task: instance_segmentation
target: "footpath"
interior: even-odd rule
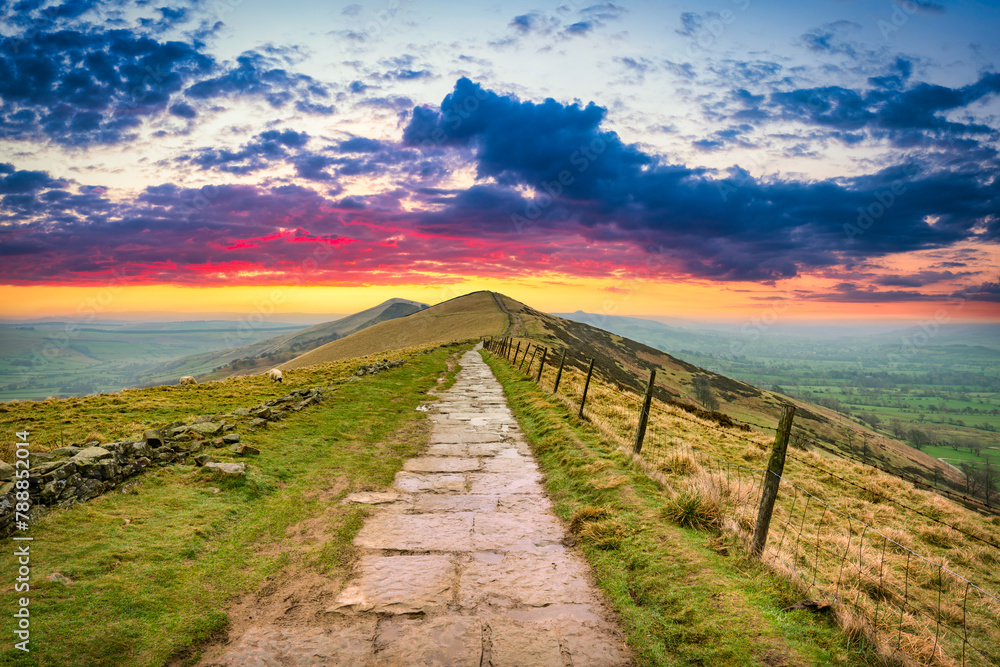
[[[247,632],[215,665],[448,665],[478,667],[606,667],[630,664],[627,648],[594,586],[586,561],[565,546],[567,535],[543,491],[537,466],[503,395],[502,388],[476,350],[464,354],[456,383],[430,408],[433,430],[426,455],[408,460],[390,492],[350,494],[344,501],[377,507],[354,539],[363,554],[352,577],[326,609],[327,626],[291,632],[273,628]]]

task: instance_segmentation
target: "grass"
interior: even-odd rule
[[[714,535],[683,528],[662,519],[670,498],[621,448],[583,421],[562,402],[489,353],[485,357],[503,385],[508,401],[536,454],[557,513],[571,525],[602,589],[617,613],[639,665],[677,665],[874,664],[874,654],[856,642],[851,644],[827,617],[807,611],[781,612],[782,608],[802,598],[794,585],[745,559],[719,554],[730,549]]]
[[[845,599],[864,622],[860,625],[843,610],[837,611],[849,633],[866,625],[891,643],[889,654],[899,645],[923,656],[929,646],[936,651],[961,656],[964,615],[951,612],[967,603],[969,639],[990,656],[991,646],[1000,646],[1000,625],[996,621],[1000,609],[993,599],[974,590],[966,601],[958,593],[966,578],[996,596],[1000,583],[996,565],[1000,551],[952,529],[942,530],[929,517],[960,527],[964,531],[1000,545],[1000,517],[983,516],[876,470],[822,453],[791,449],[783,477],[800,489],[784,484],[776,508],[766,559],[768,565],[811,595]],[[765,468],[772,438],[724,428],[654,401],[642,455],[642,467],[664,490],[665,514],[678,521],[734,536],[740,543],[753,528],[759,496],[759,475],[753,471]],[[640,398],[597,380],[592,382],[587,402],[588,425],[608,441],[630,452]],[[544,394],[575,415],[583,380],[565,369],[558,396],[550,394],[555,375],[543,374]],[[884,602],[906,599],[901,633],[885,619],[901,617],[899,603],[888,613]],[[923,576],[924,583],[942,581],[932,586],[906,586],[911,577],[918,575],[923,567],[939,578]],[[803,490],[827,500],[831,508],[805,498]],[[926,560],[911,557],[900,544],[916,550]],[[908,512],[891,500],[902,502],[923,514]],[[938,618],[944,639],[935,643]],[[947,568],[958,576],[936,566],[948,558]],[[841,562],[858,563],[857,567],[841,568]],[[855,517],[850,522],[835,512]],[[946,665],[949,658],[942,656],[937,661]],[[884,538],[864,524],[879,530]]]
[[[278,581],[301,572],[336,581],[344,578],[356,556],[351,540],[363,521],[365,510],[341,506],[337,501],[351,491],[382,489],[389,485],[404,459],[420,451],[429,429],[425,414],[414,410],[445,371],[446,360],[458,348],[443,348],[412,356],[401,368],[338,386],[329,400],[242,439],[262,452],[250,461],[250,474],[243,480],[227,481],[188,465],[148,471],[128,493],[111,493],[67,511],[55,511],[32,528],[31,615],[31,653],[26,655],[5,644],[0,651],[0,662],[18,665],[84,667],[178,664],[195,662],[207,640],[223,635],[231,622],[226,612],[238,597],[260,591],[266,581]],[[224,390],[211,388],[173,394],[176,402],[160,401],[160,409],[173,415],[202,410],[207,404],[186,405],[187,398]],[[348,372],[347,366],[298,370],[300,382],[325,383]],[[106,428],[103,402],[85,403],[80,430]],[[17,571],[11,548],[0,554],[0,572]],[[0,592],[5,610],[14,608],[13,581]],[[70,585],[48,579],[55,571],[71,579]],[[261,395],[250,392],[240,402],[253,404]],[[225,460],[224,449],[212,452]]]

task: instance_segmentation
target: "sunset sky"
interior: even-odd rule
[[[155,2],[0,0],[0,318],[162,311],[192,313],[351,313],[394,296],[433,303],[477,289],[495,289],[545,311],[742,320],[769,310],[791,320],[920,319],[1000,320],[1000,7],[997,2],[856,0],[805,3],[764,0],[573,2],[373,2],[222,0]]]

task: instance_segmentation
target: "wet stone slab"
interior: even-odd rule
[[[479,667],[482,661],[483,625],[477,617],[446,615],[427,619],[390,619],[381,624],[376,645],[377,652],[376,665],[388,667],[406,667],[420,665]]]
[[[492,457],[498,452],[509,448],[511,444],[500,441],[498,437],[494,436],[494,441],[490,441],[486,442],[469,444],[467,450],[469,456],[480,457]]]
[[[516,457],[492,457],[484,460],[482,467],[483,472],[497,473],[528,472],[538,472],[538,467],[531,458],[522,456]]]
[[[461,566],[459,589],[459,604],[465,608],[473,608],[494,598],[502,598],[513,604],[538,607],[555,604],[593,604],[595,600],[592,594],[585,566],[563,550],[544,553],[512,552],[503,556],[501,562],[495,562],[496,555],[492,554],[485,557],[477,553]]]
[[[476,458],[462,458],[450,456],[426,456],[407,460],[404,465],[404,470],[410,472],[464,472],[478,470],[481,466],[481,461]]]
[[[552,511],[552,503],[546,496],[531,494],[518,494],[516,495],[505,495],[499,496],[496,511],[500,512],[523,513],[543,513]]]
[[[469,456],[468,446],[463,444],[435,444],[429,446],[426,452],[427,456],[437,457],[448,456],[466,457]]]
[[[548,667],[565,665],[557,633],[539,624],[526,624],[503,618],[493,618],[489,622],[491,645],[491,667]]]
[[[473,513],[411,514],[379,513],[368,519],[355,538],[354,543],[359,547],[372,549],[410,551],[472,551],[472,541]]]
[[[539,494],[543,492],[539,483],[540,474],[528,471],[523,473],[469,473],[470,493],[477,494]]]
[[[435,428],[430,437],[430,444],[457,444],[490,443],[498,441],[499,439],[498,435],[493,433],[476,431],[467,427],[454,426],[449,428]]]
[[[413,493],[419,492],[440,493],[456,493],[465,492],[467,485],[467,479],[465,474],[436,473],[416,473],[401,471],[396,474],[394,486],[401,491]]]
[[[411,500],[410,496],[406,494],[391,492],[358,492],[347,495],[341,502],[343,504],[363,504],[372,505],[409,504]]]
[[[250,629],[229,649],[223,657],[212,663],[229,667],[268,667],[280,665],[336,665],[346,667],[369,667],[374,659],[375,617],[357,620],[353,625],[335,629],[315,628],[301,629],[295,628],[255,627]]]
[[[492,512],[497,509],[498,497],[489,495],[443,494],[427,495],[421,494],[416,498],[411,511],[416,513],[435,512],[454,512],[458,511],[473,512]]]
[[[430,613],[444,609],[451,601],[454,595],[455,566],[446,556],[434,555],[401,555],[388,557],[376,556],[363,556],[357,565],[362,576],[351,581],[326,611],[345,614],[361,612],[370,612],[384,614],[397,614]]]
[[[560,544],[565,536],[562,526],[552,514],[504,513],[489,513],[475,515],[473,526],[473,546],[478,551],[504,550],[513,551],[529,551]]]

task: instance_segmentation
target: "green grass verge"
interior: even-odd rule
[[[877,665],[873,652],[855,642],[851,643],[827,616],[809,611],[782,612],[783,608],[805,597],[789,583],[745,558],[711,534],[678,527],[662,519],[666,495],[622,452],[534,383],[491,354],[483,354],[503,386],[510,406],[535,451],[557,514],[570,523],[602,589],[617,613],[638,665]]]
[[[12,584],[18,565],[10,542],[0,555],[0,571],[9,574],[0,594],[3,610],[15,610],[17,597],[30,597],[31,639],[29,655],[12,648],[13,619],[5,612],[8,639],[0,649],[0,663],[39,666],[163,665],[169,661],[194,662],[206,640],[219,636],[228,626],[227,609],[240,595],[260,590],[264,581],[291,570],[312,572],[336,580],[345,577],[356,555],[352,542],[367,510],[339,505],[338,500],[351,491],[387,488],[405,459],[421,451],[430,429],[425,414],[414,410],[445,371],[447,359],[457,348],[441,348],[411,357],[401,368],[340,385],[326,402],[293,415],[261,432],[245,435],[242,441],[261,450],[260,456],[250,460],[251,474],[237,482],[217,478],[189,465],[153,470],[137,478],[142,482],[125,493],[114,492],[67,511],[56,511],[32,528],[30,593],[15,593]],[[321,516],[325,525],[317,539],[295,539],[304,521]],[[56,571],[71,579],[70,585],[47,579]],[[224,449],[211,451],[223,459]]]

